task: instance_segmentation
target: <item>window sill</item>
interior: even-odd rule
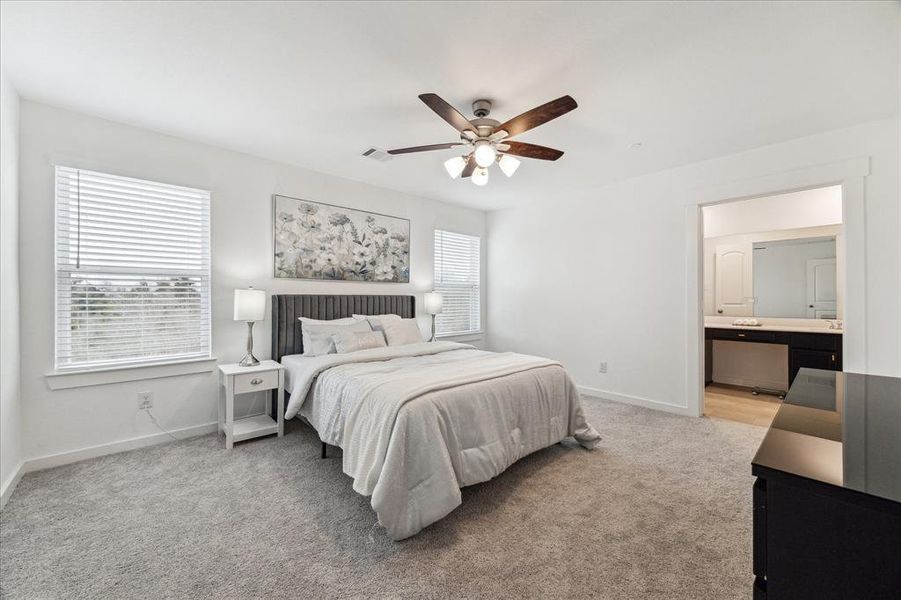
[[[463,342],[466,341],[478,341],[482,339],[483,335],[483,331],[478,331],[472,332],[450,334],[436,335],[436,339],[442,340]]]
[[[46,381],[51,390],[58,390],[82,387],[103,385],[200,373],[211,372],[215,370],[218,360],[214,357],[160,363],[139,365],[133,365],[64,371],[55,371],[45,374]]]

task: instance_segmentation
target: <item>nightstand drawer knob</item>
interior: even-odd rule
[[[259,378],[255,378],[250,381],[251,385],[258,385],[262,383],[263,381],[264,380]]]

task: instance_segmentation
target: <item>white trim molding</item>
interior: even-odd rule
[[[625,404],[629,404],[672,413],[684,416],[695,416],[693,412],[687,407],[661,401],[624,394],[609,391],[581,385],[575,385],[580,394],[585,396],[609,400]]]
[[[162,378],[208,372],[213,372],[216,368],[218,359],[213,357],[153,364],[135,365],[91,370],[55,371],[44,375],[51,390],[57,390],[73,388],[104,385],[123,382]]]
[[[843,356],[843,369],[867,373],[866,312],[867,294],[865,216],[865,179],[870,173],[870,156],[861,156],[841,161],[776,173],[771,173],[696,190],[692,201],[686,204],[685,232],[686,236],[686,345],[685,349],[686,387],[685,392],[689,414],[700,417],[703,411],[704,365],[704,331],[701,250],[703,242],[703,232],[701,228],[702,206],[840,184],[842,188],[842,197],[845,274]]]
[[[12,494],[25,472],[24,463],[20,462],[15,468],[6,481],[2,482],[2,490],[0,490],[0,511],[4,508]]]

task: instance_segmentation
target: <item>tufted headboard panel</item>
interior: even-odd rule
[[[396,314],[404,318],[415,318],[415,297],[411,295],[272,295],[272,360],[279,361],[286,355],[299,354],[303,352],[300,317],[327,320],[349,317],[353,314]]]

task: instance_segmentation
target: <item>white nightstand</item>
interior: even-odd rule
[[[243,367],[236,364],[219,365],[220,377],[220,390],[218,406],[219,424],[219,431],[225,433],[227,448],[231,449],[236,442],[274,433],[282,437],[284,433],[284,367],[277,362],[270,360],[263,360],[259,365],[251,367]],[[277,414],[274,418],[268,414],[271,403],[266,399],[266,414],[234,420],[234,395],[262,391],[278,389]]]

